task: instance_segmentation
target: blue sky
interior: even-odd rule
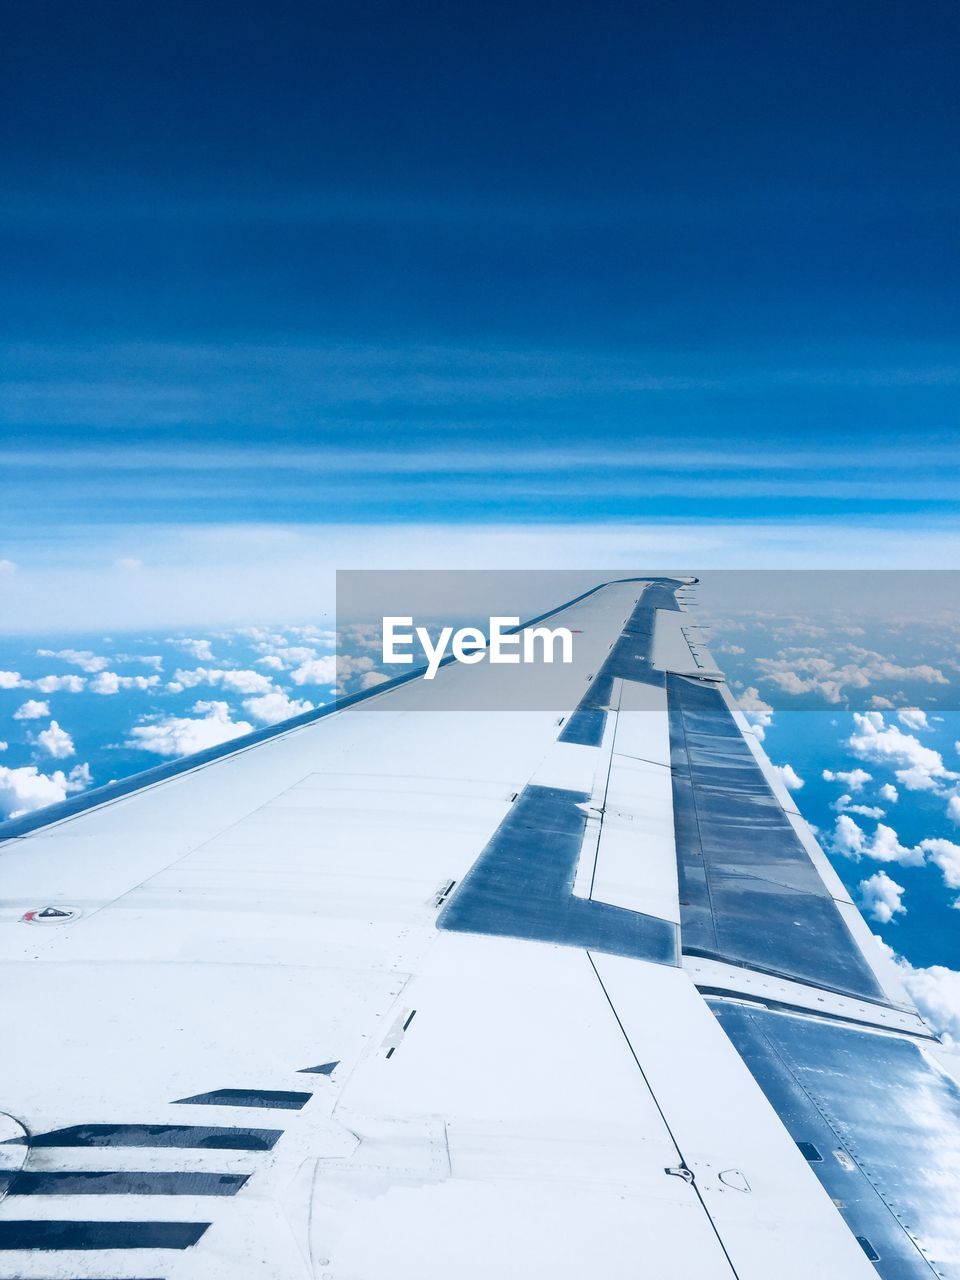
[[[43,602],[58,594],[80,628],[105,621],[85,600],[128,601],[108,625],[163,622],[163,599],[228,619],[215,578],[242,576],[261,532],[282,591],[263,610],[290,618],[305,560],[332,568],[346,544],[364,564],[389,563],[402,543],[413,562],[568,564],[571,544],[610,564],[610,543],[637,563],[756,563],[761,543],[768,563],[915,563],[957,549],[958,195],[954,56],[959,13],[950,3],[769,6],[693,3],[535,7],[171,3],[151,12],[114,3],[40,3],[8,13],[4,65],[0,454],[5,489],[0,524],[4,628],[57,625]],[[147,572],[118,586],[115,566],[137,561]],[[81,594],[59,575],[66,563],[89,578]]]

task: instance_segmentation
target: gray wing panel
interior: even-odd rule
[[[683,676],[667,675],[673,778],[674,814],[680,888],[683,951],[773,973],[844,994],[886,1004],[882,990],[745,741],[718,688]]]
[[[953,1275],[960,1255],[960,1217],[957,1213],[960,1161],[960,1091],[954,1081],[931,1063],[920,1046],[905,1039],[801,1016],[713,1001],[713,1011],[883,1280],[932,1280],[932,1276]]]

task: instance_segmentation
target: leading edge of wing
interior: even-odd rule
[[[178,776],[256,747],[262,743],[299,729],[373,698],[378,697],[421,677],[428,668],[423,664],[373,687],[347,696],[298,715],[198,752],[155,766],[36,811],[0,822],[0,844],[7,840],[21,837],[98,807],[109,804]],[[623,583],[656,581],[680,586],[690,583],[690,579],[659,577],[631,577],[606,580],[541,614],[520,623],[518,627],[504,630],[504,635],[518,632],[556,615],[610,586]],[[451,653],[441,660],[439,666],[446,666],[456,660]]]

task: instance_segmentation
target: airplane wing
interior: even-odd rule
[[[611,582],[556,610],[551,619],[578,632],[573,663],[550,672],[559,711],[496,710],[503,667],[447,665],[432,682],[410,678],[380,687],[367,704],[326,709],[0,828],[0,947],[4,1044],[0,1066],[0,1280],[253,1280],[547,1279],[766,1280],[923,1280],[960,1273],[960,1090],[956,1062],[925,1026],[737,708],[690,620],[683,581]],[[466,683],[489,710],[455,710]]]

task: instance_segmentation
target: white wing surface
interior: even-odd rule
[[[927,1030],[732,701],[686,610],[684,583],[661,579],[607,584],[555,612],[552,623],[578,631],[573,664],[526,670],[525,679],[546,681],[552,710],[456,710],[468,684],[479,706],[502,707],[515,668],[446,666],[436,678],[386,685],[369,703],[314,715],[0,830],[0,945],[4,1042],[0,1073],[0,1280],[67,1280],[409,1280],[509,1278],[699,1280],[897,1279],[960,1274],[960,1095],[949,1056]]]

